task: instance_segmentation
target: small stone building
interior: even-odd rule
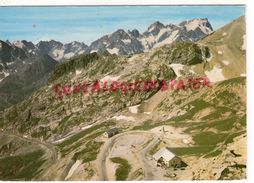
[[[109,138],[119,133],[119,129],[117,128],[113,128],[111,129],[110,129],[104,133],[104,137],[105,136]]]
[[[157,162],[157,166],[165,167],[168,168],[172,167],[173,168],[180,168],[182,165],[182,160],[173,153],[166,148],[164,148],[166,147],[162,148],[153,155],[153,157]]]

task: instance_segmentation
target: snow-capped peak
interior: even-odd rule
[[[23,48],[24,47],[24,43],[22,41],[18,40],[19,41],[14,41],[13,44],[14,45],[19,48]]]
[[[195,18],[197,19],[193,19],[189,21],[185,21],[180,24],[178,24],[184,26],[187,30],[188,31],[194,31],[198,28],[205,34],[209,34],[213,32],[212,26],[210,24],[207,18]]]
[[[170,44],[177,41],[197,41],[201,39],[212,32],[212,28],[208,20],[209,19],[197,18],[189,21],[185,21],[178,25],[172,24],[165,25],[158,21],[157,21],[150,25],[146,31],[141,34],[135,29],[131,31],[129,29],[126,33],[123,29],[119,29],[111,34],[102,37],[91,43],[91,44],[87,49],[86,53],[96,52],[101,53],[105,53],[106,50],[110,53],[114,53],[122,55],[144,52],[156,47],[165,45],[166,44]]]
[[[135,29],[126,31],[122,29],[119,29],[111,34],[102,36],[102,37],[92,42],[90,46],[88,46],[81,42],[75,41],[66,44],[53,40],[40,41],[36,44],[24,40],[20,41],[16,41],[12,44],[6,41],[9,46],[20,48],[27,56],[42,55],[46,54],[59,61],[70,58],[77,55],[87,53],[97,52],[102,54],[109,53],[123,55],[139,53],[150,50],[150,49],[172,43],[178,41],[197,41],[201,39],[212,32],[213,30],[207,18],[198,18],[190,20],[184,21],[178,25],[172,24],[165,25],[161,22],[157,21],[150,25],[145,32],[141,33]]]

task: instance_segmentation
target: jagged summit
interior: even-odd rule
[[[148,27],[148,31],[154,31],[156,29],[160,29],[165,27],[164,24],[160,23],[162,22],[157,21],[155,22]]]
[[[107,50],[111,53],[114,53],[122,55],[144,52],[149,50],[153,48],[172,43],[178,41],[197,41],[210,34],[213,30],[211,25],[207,19],[201,18],[191,19],[193,20],[184,21],[178,25],[172,24],[165,25],[158,21],[157,21],[150,25],[144,33],[140,34],[138,30],[134,29],[133,31],[128,30],[127,33],[122,29],[120,29],[110,35],[104,36],[99,39],[95,41],[90,45],[86,51],[86,53],[96,52],[100,52],[103,50]],[[111,44],[113,40],[114,44],[114,48]]]

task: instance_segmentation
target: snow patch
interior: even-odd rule
[[[193,74],[196,74],[194,70],[192,69],[190,69],[189,72]]]
[[[64,54],[64,50],[62,49],[55,49],[52,53],[53,56],[55,60],[59,60],[63,58]]]
[[[156,40],[155,36],[151,35],[150,36],[146,38],[146,40],[149,44],[153,44],[155,41]]]
[[[78,54],[82,54],[86,51],[82,50],[78,52]]]
[[[184,139],[182,140],[184,144],[189,144],[191,142],[187,139]]]
[[[212,60],[213,56],[211,52],[210,51],[210,56],[211,57],[207,58],[208,63],[209,62]]]
[[[193,20],[188,22],[185,26],[188,32],[189,31],[193,30],[194,31],[199,27],[202,32],[206,34],[209,34],[213,31],[211,30],[205,26],[204,26],[207,21],[208,20],[202,19],[195,19]]]
[[[122,41],[126,44],[132,43],[131,42],[131,40],[129,39],[123,39]]]
[[[178,33],[180,31],[176,30],[172,32],[169,37],[160,42],[156,45],[153,47],[158,47],[162,46],[166,44],[170,44],[174,42],[178,37],[179,36]],[[159,37],[158,38],[159,40]]]
[[[110,54],[118,54],[119,53],[119,49],[117,48],[109,49],[108,47],[107,50]]]
[[[76,70],[75,73],[77,75],[81,74],[82,72],[82,70]]]
[[[151,26],[153,27],[149,27],[148,31],[151,32],[156,28],[156,25]]]
[[[172,29],[168,28],[170,29],[164,28],[162,28],[158,34],[157,37],[157,42],[161,36],[166,32],[170,31]]]
[[[16,47],[20,48],[23,48],[24,44],[20,41],[16,41],[13,43]]]
[[[144,46],[145,50],[143,51],[148,51],[153,44],[154,46],[154,44],[156,41],[156,37],[152,35],[147,36],[149,37],[144,37],[141,39],[138,40],[142,42],[140,43]]]
[[[56,140],[51,143],[56,144],[57,144],[62,142],[69,138],[71,136],[68,136],[61,139],[57,140]]]
[[[92,127],[94,125],[88,125],[83,127],[80,129],[84,130]]]
[[[101,82],[108,81],[117,81],[121,76],[122,75],[116,76],[112,76],[108,75],[104,77],[100,80]]]
[[[7,66],[14,64],[14,62],[7,62],[7,64],[6,62]]]
[[[5,78],[6,77],[10,75],[11,74],[7,72],[3,72]]]
[[[221,55],[224,53],[222,51],[218,51],[218,54]]]
[[[173,69],[177,77],[180,77],[181,75],[180,71],[182,71],[184,67],[184,65],[182,64],[170,64],[169,66]]]
[[[229,65],[229,61],[223,60],[222,62],[224,63],[222,64]]]
[[[205,71],[205,73],[211,82],[216,82],[225,80],[225,78],[223,74],[222,73],[222,69],[215,66],[214,66],[212,70],[210,71]]]
[[[135,105],[137,106],[132,106],[128,108],[130,112],[135,114],[138,113],[138,107],[141,105]]]
[[[90,53],[94,53],[98,51],[99,50],[91,50]]]
[[[64,57],[65,58],[69,59],[70,58],[74,56],[75,54],[72,52],[65,54]]]
[[[130,116],[125,116],[122,115],[118,116],[114,116],[113,119],[119,120],[123,120],[135,122],[135,119],[134,118]]]
[[[223,32],[222,36],[226,36],[228,34],[225,32]]]
[[[239,74],[241,75],[239,76],[246,77],[246,74],[242,73],[243,74]]]
[[[137,39],[140,41],[144,48],[144,52],[147,52],[149,49],[149,45],[145,38],[141,38],[143,39]]]

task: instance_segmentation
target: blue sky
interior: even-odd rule
[[[156,21],[159,21],[165,24],[174,23],[179,23],[184,20],[195,18],[208,18],[210,22],[215,30],[232,21],[240,16],[245,14],[245,10],[244,6],[98,6],[68,7],[62,6],[60,7],[0,7],[0,40],[8,40],[12,41],[17,40],[26,40],[36,42],[40,40],[47,40],[52,39],[64,42],[65,43],[73,41],[82,41],[87,44],[89,44],[93,41],[106,34],[110,34],[120,28],[126,30],[138,29],[141,33],[145,31],[149,25]]]

